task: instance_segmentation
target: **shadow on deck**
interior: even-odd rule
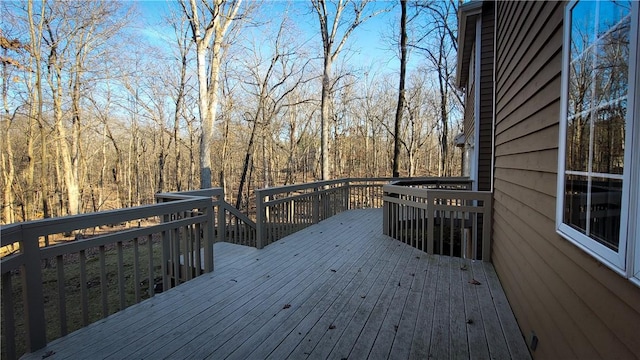
[[[530,358],[528,351],[491,263],[437,255],[431,256],[382,234],[382,209],[347,211],[287,237],[260,250],[224,243],[215,244],[215,271],[204,275],[49,343],[47,347],[24,357],[28,359],[42,359],[87,358],[169,358],[210,359],[355,358],[399,358],[424,359],[429,358]]]

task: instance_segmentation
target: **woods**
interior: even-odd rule
[[[137,2],[28,0],[1,3],[3,18],[0,36],[2,76],[1,152],[2,224],[152,203],[155,192],[223,186],[228,201],[248,214],[254,189],[329,178],[392,176],[394,149],[398,152],[397,171],[400,176],[459,176],[461,153],[448,141],[461,131],[461,103],[453,83],[457,2],[406,2],[409,20],[402,53],[409,58],[401,98],[397,86],[400,72],[400,3],[356,1],[264,2],[232,0],[162,2],[153,11]],[[385,39],[388,50],[362,54],[363,37]]]

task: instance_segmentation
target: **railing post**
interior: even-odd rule
[[[218,204],[217,223],[218,221],[217,227],[218,231],[216,241],[221,242],[226,241],[227,232],[226,225],[226,207],[225,203],[224,194],[219,197],[217,204]]]
[[[214,256],[213,249],[215,241],[215,232],[214,228],[215,218],[215,214],[213,201],[210,197],[210,202],[205,209],[205,213],[207,221],[205,226],[203,230],[204,242],[204,270],[206,273],[214,271]],[[220,228],[217,230],[220,232]],[[221,206],[218,207],[221,209]]]
[[[427,218],[427,254],[434,254],[434,212],[433,207],[434,205],[430,191],[426,190]],[[442,249],[439,250],[442,251]]]
[[[483,240],[482,245],[482,260],[488,262],[491,258],[491,237],[492,215],[492,194],[488,193],[483,200],[483,232],[482,236]]]
[[[386,201],[384,201],[384,197],[388,195],[383,189],[383,234],[388,236],[390,235],[389,228],[389,211],[390,203]]]
[[[346,205],[346,210],[350,210],[352,208],[351,205],[351,181],[349,178],[346,182]]]
[[[319,223],[320,214],[320,202],[318,188],[316,187],[315,186],[314,190],[312,210],[313,222],[315,224]]]
[[[265,211],[262,193],[259,189],[255,191],[256,195],[256,247],[261,250],[264,246],[263,239],[264,241],[265,230],[264,225]]]
[[[23,252],[24,260],[21,271],[22,277],[22,282],[24,287],[23,296],[25,323],[27,334],[27,347],[30,352],[38,350],[46,346],[46,332],[44,306],[44,301],[42,285],[41,260],[39,254],[39,240],[38,236],[30,231],[23,230],[20,247]],[[86,284],[81,285],[86,287]]]

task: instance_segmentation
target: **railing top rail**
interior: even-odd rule
[[[391,182],[390,184],[399,186],[416,185],[441,184],[470,184],[471,180],[467,177],[420,177],[418,178],[405,178],[396,180]]]
[[[3,225],[0,229],[0,236],[1,246],[6,246],[20,241],[22,232],[22,223],[16,223],[14,224]]]
[[[291,192],[301,190],[306,190],[318,188],[330,185],[333,185],[347,182],[349,179],[336,179],[332,180],[322,181],[317,181],[308,183],[298,184],[294,184],[282,186],[259,189],[255,189],[257,196],[266,196],[283,193]]]
[[[19,223],[22,232],[29,231],[31,235],[36,236],[72,231],[108,224],[112,224],[155,216],[159,216],[176,212],[206,207],[212,203],[210,197],[189,197],[191,198],[165,203],[139,206],[135,207],[97,212],[29,221],[23,223]],[[4,235],[5,227],[0,228]],[[2,244],[4,245],[5,241],[3,234]]]
[[[491,197],[492,193],[489,191],[475,191],[469,190],[447,189],[432,189],[416,187],[410,187],[398,185],[389,185],[383,185],[383,192],[416,196],[427,196],[429,195],[434,196],[462,198],[470,198],[480,196],[482,197],[487,196]]]
[[[154,195],[156,199],[162,198],[173,199],[184,199],[194,197],[200,197],[221,196],[224,194],[224,190],[219,187],[214,188],[202,189],[167,193],[158,193]]]
[[[256,192],[259,196],[265,196],[302,190],[308,190],[336,184],[346,183],[347,184],[355,182],[387,182],[393,184],[402,185],[435,183],[467,184],[471,182],[468,178],[452,177],[448,177],[444,178],[440,177],[427,177],[405,178],[383,177],[376,177],[374,178],[345,178],[323,181],[317,181],[299,184],[294,184],[269,188],[257,189]]]

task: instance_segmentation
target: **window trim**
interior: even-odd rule
[[[556,232],[563,237],[619,274],[630,279],[635,284],[640,286],[640,236],[633,236],[640,231],[639,221],[629,221],[640,217],[640,190],[636,187],[632,188],[631,184],[640,182],[640,166],[625,166],[622,178],[623,184],[621,209],[627,216],[621,216],[620,223],[620,241],[617,252],[583,234],[564,222],[566,145],[568,105],[569,75],[569,66],[571,51],[571,33],[572,23],[571,12],[579,0],[574,0],[567,4],[564,11],[563,58],[562,56],[560,120],[556,205]],[[640,41],[638,20],[639,3],[631,0],[630,52],[629,67],[629,88],[627,92],[627,118],[625,123],[627,135],[624,157],[626,163],[633,164],[635,160],[640,159],[640,133],[640,101],[636,100],[636,95],[640,90],[640,73],[638,61],[640,57],[638,40]]]

